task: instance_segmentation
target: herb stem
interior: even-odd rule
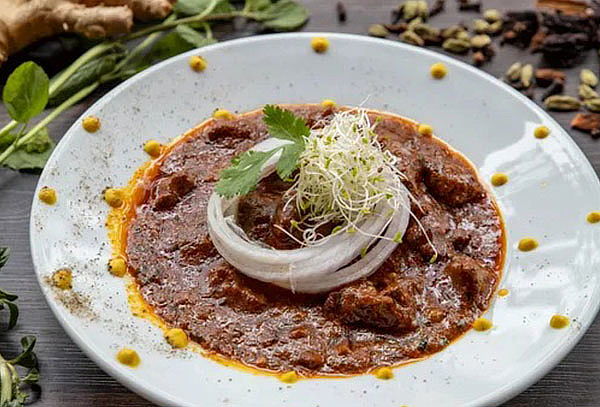
[[[73,95],[58,106],[24,135],[14,142],[0,154],[0,165],[17,149],[29,141],[35,136],[37,132],[50,123],[64,111],[90,94],[101,84],[98,81],[82,89]]]
[[[1,385],[0,390],[0,405],[5,405],[12,400],[12,396],[13,378],[11,373],[4,358],[0,357],[1,358],[0,365],[0,381]]]

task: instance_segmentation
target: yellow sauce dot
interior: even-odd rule
[[[446,64],[441,63],[437,62],[439,63],[434,63],[430,68],[430,73],[432,77],[436,79],[440,79],[444,78],[447,74],[448,72],[448,68],[444,65]]]
[[[233,114],[227,110],[223,109],[216,109],[213,113],[213,117],[214,119],[223,120],[230,120],[234,118]]]
[[[168,343],[174,348],[183,348],[187,346],[189,342],[188,336],[182,329],[178,328],[174,328],[168,330],[165,334],[165,338]]]
[[[493,325],[491,321],[487,319],[482,317],[475,320],[473,324],[473,328],[477,331],[483,332],[488,330],[492,328]]]
[[[116,208],[120,207],[123,203],[123,193],[121,190],[113,188],[107,188],[104,193],[104,198],[107,203],[112,207]]]
[[[126,274],[127,270],[127,265],[124,259],[120,258],[117,257],[110,260],[108,264],[108,269],[111,274],[117,277],[122,277]]]
[[[383,380],[389,380],[393,378],[394,377],[392,369],[388,367],[383,367],[376,369],[373,373],[376,378]]]
[[[327,51],[329,47],[329,41],[327,38],[321,37],[313,37],[311,41],[311,46],[314,51],[318,53],[323,53]]]
[[[332,108],[336,106],[336,102],[334,100],[330,99],[324,99],[321,103],[322,106],[326,108]]]
[[[590,212],[587,216],[587,218],[586,218],[588,222],[593,224],[595,223],[599,223],[600,221],[600,212],[596,211],[592,212]]]
[[[507,289],[500,289],[498,292],[498,296],[503,297],[507,296],[509,294],[509,290]]]
[[[432,136],[433,132],[433,130],[432,126],[425,124],[419,124],[418,129],[419,134],[423,136]]]
[[[132,367],[136,367],[140,364],[141,360],[137,352],[134,350],[126,348],[122,348],[117,354],[117,360],[121,363],[128,366]]]
[[[570,321],[568,317],[563,315],[556,314],[551,317],[550,322],[550,326],[555,329],[562,329],[568,326],[570,322]]]
[[[59,269],[52,274],[52,284],[56,287],[60,289],[67,290],[72,288],[72,271],[68,269]]]
[[[534,130],[534,134],[535,138],[542,139],[546,138],[550,134],[550,130],[548,127],[544,126],[539,126]]]
[[[285,383],[289,383],[289,384],[297,382],[299,378],[296,372],[292,371],[291,371],[284,373],[279,376],[279,380]]]
[[[495,173],[497,174],[493,174],[491,178],[491,182],[493,186],[501,186],[507,183],[509,179],[507,175],[503,173]]]
[[[197,72],[201,72],[205,70],[207,66],[207,62],[206,61],[203,57],[199,56],[193,56],[189,58],[189,65],[191,69]]]
[[[161,154],[162,146],[158,141],[154,140],[150,140],[145,143],[143,148],[145,152],[149,155],[154,158],[158,157]]]
[[[42,187],[38,193],[38,198],[43,202],[49,205],[54,205],[57,201],[57,195],[56,191],[52,188],[46,187]]]
[[[82,122],[82,125],[84,129],[88,132],[93,133],[99,130],[101,125],[100,123],[100,119],[98,117],[94,116],[89,116],[85,118],[84,118]]]
[[[535,249],[539,246],[539,244],[536,239],[530,238],[524,238],[519,241],[518,245],[518,249],[525,252],[534,250]]]

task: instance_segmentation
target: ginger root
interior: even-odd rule
[[[133,24],[134,17],[142,21],[165,18],[172,10],[172,4],[177,0],[0,0],[0,66],[12,54],[37,40],[64,32],[72,32],[81,34],[89,38],[99,38],[129,32]]]

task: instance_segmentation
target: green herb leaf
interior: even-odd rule
[[[115,69],[117,63],[125,54],[121,52],[104,55],[87,63],[78,70],[62,85],[55,91],[48,102],[49,106],[56,106],[60,104],[83,88],[99,80],[105,75],[111,72]]]
[[[290,144],[283,147],[282,154],[277,164],[277,170],[278,176],[282,179],[286,179],[291,176],[291,175],[297,167],[298,160],[300,155],[304,150],[304,144],[300,145],[295,143],[294,144]]]
[[[208,8],[213,0],[178,0],[174,8],[175,13],[179,15],[189,16],[196,15],[201,13]],[[217,0],[217,3],[211,14],[215,14],[226,13],[230,12],[235,9],[228,0]]]
[[[9,361],[9,363],[27,368],[37,368],[38,364],[37,356],[33,351],[36,342],[36,338],[33,336],[26,336],[21,339],[21,344],[23,349],[21,353],[17,356]]]
[[[295,116],[292,112],[273,105],[266,105],[263,110],[264,116],[263,120],[267,126],[269,132],[272,137],[291,141],[302,146],[305,144],[305,137],[310,136],[310,130],[306,123],[302,118]]]
[[[266,9],[272,6],[271,0],[245,0],[244,10],[248,12],[252,12],[261,11]]]
[[[157,41],[146,56],[146,63],[150,64],[160,60],[163,60],[195,48],[197,48],[212,44],[216,42],[214,39],[207,38],[188,26],[181,25]]]
[[[268,7],[261,10],[256,14],[255,18],[259,21],[267,28],[277,31],[290,31],[298,28],[305,24],[309,17],[309,13],[305,7],[298,3],[292,0],[281,0],[272,4]]]
[[[252,151],[248,151],[233,159],[231,166],[221,171],[219,180],[216,186],[216,193],[227,198],[231,198],[237,195],[243,195],[255,189],[261,174],[262,168],[272,155],[273,155],[280,149],[274,149],[267,152]]]
[[[0,300],[0,309],[4,309],[4,305],[8,308],[9,312],[9,320],[7,328],[9,330],[13,328],[16,324],[18,319],[19,313],[19,312],[18,308],[16,304],[10,301],[6,300]]]
[[[43,168],[51,154],[53,150],[55,143],[49,136],[47,128],[43,128],[29,141],[17,149],[11,154],[6,159],[2,165],[15,170],[39,170]]]
[[[33,117],[41,113],[47,104],[48,98],[49,79],[43,69],[33,62],[29,61],[22,64],[11,73],[4,87],[3,94],[3,100],[7,110],[12,119],[21,123],[25,123]]]

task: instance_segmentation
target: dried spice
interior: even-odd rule
[[[477,0],[459,0],[459,10],[462,11],[469,11],[480,12],[481,10],[481,2]]]
[[[398,22],[400,23],[388,24],[384,24],[384,26],[389,32],[399,34],[407,30],[408,26],[409,25],[405,22]]]
[[[424,40],[426,45],[439,45],[443,42],[439,29],[424,23],[418,23],[413,25],[409,24],[410,28],[409,29],[414,32],[418,35]]]
[[[440,13],[444,10],[445,4],[445,0],[436,0],[429,11],[429,17],[432,17]]]
[[[544,105],[548,110],[563,111],[572,111],[579,110],[581,106],[581,102],[577,99],[573,97],[565,95],[556,95],[548,97],[543,101]]]
[[[499,11],[495,9],[489,9],[484,11],[483,16],[486,21],[490,23],[492,23],[503,20],[502,19],[502,13]]]
[[[486,47],[490,45],[492,41],[490,37],[489,36],[484,34],[485,35],[478,35],[474,36],[470,39],[471,45],[474,48],[478,49]]]
[[[566,79],[566,76],[564,72],[552,69],[537,69],[535,73],[536,84],[541,87],[545,87],[550,86],[553,82],[558,81],[564,83]]]
[[[443,49],[449,52],[460,54],[464,54],[464,53],[468,52],[471,46],[470,41],[464,39],[450,38],[445,40],[442,45]]]
[[[580,73],[580,79],[581,83],[587,85],[591,87],[596,87],[598,84],[598,78],[594,73],[594,72],[589,69],[582,69]]]
[[[374,24],[369,27],[368,34],[375,37],[384,38],[388,36],[389,35],[389,31],[383,25],[379,24]]]
[[[567,14],[577,14],[582,15],[587,13],[590,8],[588,1],[584,0],[537,0],[536,7],[542,9],[546,8],[550,10],[557,11]]]
[[[473,65],[478,66],[480,66],[484,64],[487,60],[487,59],[485,55],[482,51],[477,51],[475,52],[474,52],[472,57]]]
[[[489,24],[488,28],[487,33],[491,35],[497,35],[501,33],[503,28],[503,22],[504,21],[500,20]]]
[[[600,112],[600,98],[590,98],[592,99],[588,99],[583,102],[586,109],[590,110],[589,111],[597,113]]]
[[[526,11],[513,11],[506,13],[504,25],[504,30],[502,40],[503,43],[508,43],[523,48],[529,47],[532,37],[538,32],[539,24],[537,13],[534,11],[524,10]]]
[[[550,97],[551,96],[562,94],[564,90],[564,80],[562,80],[556,79],[548,86],[546,90],[542,95],[542,100],[544,100]]]
[[[399,36],[400,40],[407,43],[414,45],[420,46],[424,46],[425,42],[422,38],[412,31],[407,30]]]
[[[573,34],[551,34],[546,36],[538,47],[532,51],[537,52],[541,52],[544,56],[545,60],[552,66],[559,67],[571,67],[579,63],[582,52],[588,48],[588,39],[587,34],[579,33]]]
[[[597,98],[599,97],[598,93],[590,86],[584,83],[581,83],[578,89],[578,93],[581,99],[585,100]]]
[[[338,22],[343,23],[347,22],[347,13],[346,8],[343,2],[339,1],[336,5],[336,11]]]
[[[571,127],[585,132],[590,133],[593,138],[600,138],[600,114],[594,113],[579,113],[571,120]]]
[[[508,69],[505,74],[505,76],[508,80],[509,81],[514,82],[519,80],[521,76],[522,67],[523,67],[522,63],[518,62],[514,62]]]
[[[423,19],[427,19],[429,15],[429,11],[428,6],[426,1],[422,0],[410,0],[403,3],[399,8],[399,14],[404,20],[409,21],[417,17],[419,17]]]
[[[462,33],[467,33],[466,29],[463,25],[457,24],[444,29],[441,31],[441,35],[443,39],[453,38],[457,38],[458,35]]]
[[[472,27],[473,25],[473,31],[474,31],[478,34],[484,34],[488,32],[490,25],[488,22],[482,19],[474,19],[473,22]]]

